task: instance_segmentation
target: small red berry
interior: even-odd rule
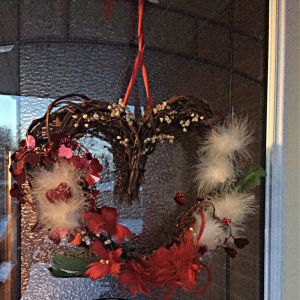
[[[223,220],[223,223],[227,225],[231,224],[232,220],[231,218],[227,217],[226,216]]]
[[[176,192],[176,194],[174,198],[174,200],[175,200],[177,204],[182,205],[184,205],[186,201],[185,196],[184,197],[183,193],[179,192]]]

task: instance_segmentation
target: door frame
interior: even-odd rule
[[[265,237],[264,270],[264,299],[280,300],[285,299],[300,299],[300,224],[299,220],[300,210],[299,204],[300,200],[300,124],[299,120],[300,110],[300,39],[299,31],[300,25],[300,0],[269,0],[269,26],[268,57],[268,76],[266,138],[266,169],[267,173],[266,182],[265,209]]]

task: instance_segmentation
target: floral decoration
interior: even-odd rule
[[[97,205],[100,195],[96,185],[101,179],[102,164],[91,153],[75,140],[68,138],[59,139],[51,144],[38,144],[34,136],[28,135],[20,143],[20,147],[12,158],[13,162],[11,169],[15,181],[10,194],[24,203],[29,190],[39,213],[39,228],[45,225],[49,229],[49,238],[55,243],[67,242],[72,247],[82,247],[89,250],[89,257],[54,256],[50,271],[53,276],[60,277],[84,276],[94,280],[100,280],[108,275],[116,277],[126,288],[133,297],[140,293],[151,297],[155,293],[154,289],[165,288],[164,300],[170,299],[178,287],[186,292],[193,292],[200,295],[206,292],[212,280],[212,275],[209,269],[203,262],[203,257],[220,249],[232,258],[250,242],[244,237],[245,221],[249,215],[255,213],[255,196],[248,191],[259,184],[260,177],[264,176],[264,171],[258,166],[252,166],[248,171],[242,172],[243,161],[250,156],[248,148],[252,137],[246,121],[233,118],[220,125],[213,126],[199,148],[199,156],[195,181],[198,197],[192,206],[188,206],[185,195],[176,191],[174,199],[177,204],[185,208],[183,213],[178,217],[177,232],[173,242],[168,247],[162,246],[151,253],[143,254],[135,252],[128,242],[133,235],[129,228],[119,223],[117,208]],[[205,284],[199,288],[198,283],[199,277],[205,278]]]

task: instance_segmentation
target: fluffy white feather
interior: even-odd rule
[[[215,214],[218,218],[222,220],[225,218],[231,218],[233,226],[238,226],[245,222],[246,218],[250,215],[254,214],[256,205],[255,204],[255,196],[252,194],[241,193],[234,191],[226,194],[211,200],[211,201],[215,208]]]
[[[214,219],[208,214],[205,213],[205,226],[200,242],[201,245],[205,245],[208,250],[210,250],[215,249],[218,245],[222,244],[224,240],[226,237],[222,224]],[[196,212],[194,215],[196,222],[194,228],[196,235],[197,237],[201,226],[201,222],[202,222],[200,214]]]
[[[215,126],[211,131],[207,137],[206,140],[200,149],[200,151],[209,157],[213,159],[224,157],[228,158],[233,159],[237,156],[241,156],[247,159],[250,155],[248,149],[247,149],[252,139],[252,133],[248,125],[247,119],[241,119],[234,117],[227,120],[223,125]]]
[[[197,166],[197,170],[195,180],[197,186],[198,194],[200,195],[210,191],[231,180],[234,179],[235,175],[233,165],[231,161],[225,158],[212,159],[204,156]]]
[[[34,171],[32,175],[33,177],[32,183],[33,187],[32,191],[32,195],[38,207],[40,222],[52,229],[65,229],[71,231],[80,225],[82,220],[81,217],[85,204],[85,198],[81,187],[78,183],[78,181],[80,174],[73,166],[65,161],[58,161],[51,170],[41,169]],[[46,192],[50,189],[55,189],[60,183],[66,183],[70,188],[72,197],[66,202],[50,203],[46,196]]]

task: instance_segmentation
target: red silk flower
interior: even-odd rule
[[[75,246],[80,246],[82,241],[81,240],[82,236],[81,238],[81,233],[79,232],[75,233],[77,234],[72,238],[73,239],[69,241],[69,243]]]
[[[95,262],[90,264],[86,272],[85,273],[90,279],[94,280],[101,279],[109,274],[116,276],[120,271],[121,266],[120,257],[122,253],[122,249],[118,248],[117,250],[111,251],[107,251],[100,241],[96,240],[96,241],[92,243],[90,247],[92,251],[100,260],[99,262]]]
[[[195,246],[191,232],[189,230],[179,245],[174,245],[169,249],[161,247],[155,253],[149,260],[149,268],[151,276],[149,280],[153,286],[168,285],[170,288],[164,299],[169,299],[177,287],[182,287],[185,291],[189,291],[195,288],[197,283],[197,271],[201,268],[201,264],[197,259],[197,250]]]
[[[148,274],[144,265],[142,265],[146,262],[142,261],[141,263],[136,260],[130,260],[125,264],[123,269],[118,276],[118,279],[122,284],[127,285],[129,291],[132,297],[135,297],[138,293],[142,293],[149,296],[153,296],[150,290],[146,287],[145,282],[146,284]]]
[[[118,214],[115,208],[103,206],[98,212],[85,212],[83,215],[89,229],[96,234],[104,231],[108,233],[114,237],[119,243],[123,242],[125,238],[130,238],[132,234],[130,230],[125,226],[119,225],[117,224],[118,218]]]

